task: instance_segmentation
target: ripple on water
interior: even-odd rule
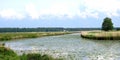
[[[66,60],[120,60],[120,41],[113,41],[105,40],[107,41],[101,40],[96,40],[82,39],[80,36],[80,34],[69,34],[69,35],[53,36],[39,38],[31,39],[26,39],[22,40],[21,38],[21,40],[11,41],[6,42],[6,46],[10,47],[12,49],[17,53],[19,54],[26,53],[35,53],[48,54],[53,56],[57,58],[58,57],[64,57],[65,59]]]

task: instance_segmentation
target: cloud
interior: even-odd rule
[[[8,18],[6,19],[12,18],[23,19],[28,16],[32,18],[33,19],[47,18],[54,17],[52,16],[59,18],[65,18],[63,17],[69,18],[73,18],[77,16],[77,17],[84,18],[90,17],[94,18],[98,18],[101,16],[99,15],[111,16],[109,17],[116,16],[120,16],[118,12],[120,11],[120,1],[118,0],[43,0],[45,1],[41,0],[36,0],[32,1],[25,1],[27,2],[23,4],[25,4],[23,8],[22,6],[20,10],[22,11],[14,10],[17,9],[13,7],[12,9],[8,9],[10,8],[0,10],[0,16],[4,18]],[[13,4],[15,7],[14,3]]]
[[[70,18],[71,18],[77,14],[77,12],[76,11],[80,8],[76,6],[79,6],[74,3],[68,2],[53,2],[55,3],[50,3],[47,5],[37,6],[36,4],[32,3],[28,3],[25,8],[26,11],[28,15],[32,17],[32,19],[37,19],[41,17],[51,15],[52,16],[60,17],[64,16],[62,17],[66,16]],[[47,6],[48,7],[43,7],[43,6]],[[37,8],[39,9],[36,9]]]
[[[84,5],[87,9],[88,10],[92,11],[91,10],[94,12],[103,13],[107,15],[108,16],[119,16],[118,12],[120,9],[119,5],[120,7],[120,1],[118,0],[84,0]]]
[[[25,9],[28,15],[31,16],[32,20],[33,19],[45,18],[47,15],[47,17],[50,16],[48,17],[54,16],[60,18],[64,18],[65,17],[69,18],[73,18],[77,16],[81,18],[85,18],[89,17],[98,18],[99,14],[98,12],[91,12],[91,10],[85,5],[84,4],[84,0],[74,0],[76,1],[71,0],[67,1],[69,0],[54,1],[54,2],[51,0],[52,1],[48,1],[50,2],[46,4],[40,4],[41,3],[43,2],[39,1],[39,4],[38,4],[33,2],[26,4],[26,5]],[[84,6],[86,8],[79,9]]]
[[[23,19],[25,17],[21,14],[16,12],[15,10],[11,9],[5,9],[0,11],[0,15],[2,18],[11,19],[11,18],[14,19]]]
[[[32,3],[30,3],[26,5],[25,8],[25,9],[29,16],[33,19],[39,19],[39,13],[36,9],[34,4]]]

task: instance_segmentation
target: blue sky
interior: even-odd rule
[[[74,27],[72,28],[81,27],[101,27],[102,22],[105,17],[109,17],[113,19],[112,20],[114,24],[115,27],[120,27],[120,6],[120,0],[0,0],[0,27]]]

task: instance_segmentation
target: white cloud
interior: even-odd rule
[[[43,0],[45,1],[41,0],[34,0],[36,1],[26,2],[24,7],[21,7],[24,9],[21,9],[24,14],[20,14],[22,13],[16,10],[13,10],[16,8],[10,9],[5,9],[0,11],[0,16],[4,18],[16,18],[21,19],[25,18],[26,15],[29,15],[32,19],[47,18],[55,16],[55,17],[62,18],[66,17],[69,18],[73,18],[77,16],[81,18],[93,17],[94,18],[99,18],[100,15],[106,15],[111,17],[114,16],[120,16],[118,12],[120,9],[120,1],[118,0]]]
[[[68,3],[64,2],[56,2],[48,4],[48,6],[46,7],[38,6],[40,7],[37,6],[33,3],[27,4],[25,8],[27,13],[30,15],[28,16],[30,16],[34,19],[38,19],[38,18],[46,15],[50,15],[60,17],[66,15],[71,18],[77,13],[76,10],[76,6],[78,6],[74,4],[76,3],[66,2]],[[38,8],[39,8],[39,10],[35,9]],[[77,8],[78,10],[78,7]]]
[[[90,8],[85,6],[87,5],[85,5],[83,0],[76,0],[72,1],[74,0],[68,0],[70,1],[66,0],[56,1],[53,2],[52,0],[50,1],[49,2],[49,3],[41,5],[40,3],[43,3],[40,1],[38,5],[32,2],[27,4],[25,8],[27,13],[29,13],[27,14],[33,18],[31,19],[35,19],[44,18],[46,16],[55,16],[59,18],[67,17],[68,18],[72,18],[76,16],[78,16],[82,18],[93,17],[94,18],[98,18],[98,14],[99,16],[98,12],[94,12],[89,9]],[[85,10],[81,11],[80,7],[84,6],[86,7],[82,9],[84,9]]]
[[[108,16],[119,16],[118,13],[118,12],[120,9],[119,5],[120,7],[120,1],[118,0],[84,0],[84,5],[88,10],[92,10],[99,13],[104,13]]]
[[[92,17],[95,18],[99,18],[99,13],[97,12],[91,12],[90,10],[88,11],[87,9],[83,11],[78,10],[77,15],[82,18]]]
[[[13,18],[22,19],[25,17],[21,14],[16,12],[15,10],[11,9],[5,9],[1,11],[0,10],[0,15],[2,18],[11,19],[9,18],[15,19]]]
[[[34,4],[32,3],[30,3],[26,5],[25,9],[29,16],[31,16],[32,19],[38,19],[39,17],[39,13],[36,9]]]

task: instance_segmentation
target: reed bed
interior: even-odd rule
[[[15,32],[17,33],[13,32],[15,33],[0,33],[0,41],[4,41],[17,39],[30,38],[34,38],[46,36],[52,36],[59,35],[70,34],[70,32]]]
[[[120,31],[106,31],[108,32],[104,31],[82,31],[81,33],[81,37],[91,39],[104,40],[120,40]]]

